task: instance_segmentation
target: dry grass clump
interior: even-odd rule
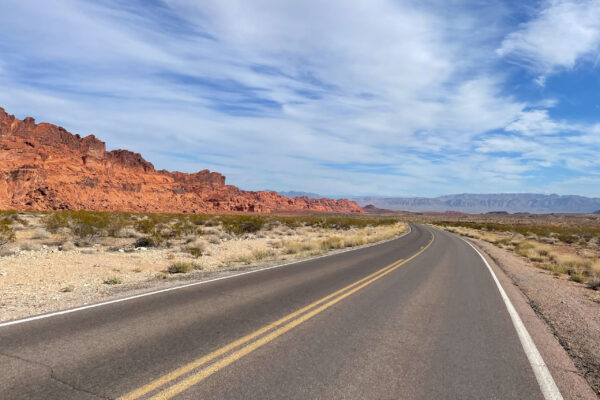
[[[255,262],[258,262],[274,258],[276,256],[276,252],[271,249],[256,249],[249,253],[244,254],[238,257],[237,261],[247,265],[251,264]]]
[[[167,272],[171,274],[182,273],[186,273],[191,272],[194,268],[193,264],[189,262],[174,262],[167,268]]]
[[[103,283],[109,285],[113,285],[122,284],[123,282],[122,278],[121,278],[117,276],[112,276],[114,277],[110,277],[104,280]]]

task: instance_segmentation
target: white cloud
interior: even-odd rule
[[[529,68],[540,75],[535,79],[539,85],[544,86],[547,75],[554,73],[562,69],[573,69],[579,60],[590,58],[593,62],[598,54],[600,43],[600,2],[596,0],[549,0],[542,3],[542,7],[538,14],[531,20],[522,24],[519,29],[507,35],[497,52],[500,55]]]
[[[519,132],[526,136],[553,135],[570,131],[577,128],[568,124],[555,121],[548,115],[548,110],[542,109],[535,109],[520,112],[517,119],[506,126],[505,130],[511,132]]]

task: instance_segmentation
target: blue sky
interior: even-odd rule
[[[141,153],[158,168],[191,172],[206,168],[226,174],[228,183],[247,189],[301,190],[331,195],[429,196],[456,193],[535,192],[600,196],[600,1],[483,1],[307,0],[303,1],[81,0],[0,0],[0,106],[21,118],[30,115],[41,121],[53,122],[82,135],[93,133],[107,142],[108,149],[125,148]]]

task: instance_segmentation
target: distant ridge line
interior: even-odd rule
[[[428,212],[439,212],[454,211],[468,213],[506,212],[513,213],[593,213],[600,210],[600,198],[596,198],[574,195],[569,195],[521,193],[472,194],[464,193],[463,194],[447,195],[432,198],[426,197],[354,197],[353,200],[363,207],[371,204],[378,208],[399,211]]]

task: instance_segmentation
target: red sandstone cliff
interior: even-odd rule
[[[91,135],[83,138],[72,134],[61,127],[46,123],[36,124],[33,118],[17,119],[0,108],[0,208],[44,210],[57,209],[83,209],[113,211],[193,213],[296,211],[359,213],[364,212],[356,203],[346,200],[287,198],[272,192],[263,191],[255,192],[241,190],[234,186],[225,185],[225,176],[206,170],[191,174],[178,172],[158,171],[139,154],[124,150],[105,151],[105,143]]]

